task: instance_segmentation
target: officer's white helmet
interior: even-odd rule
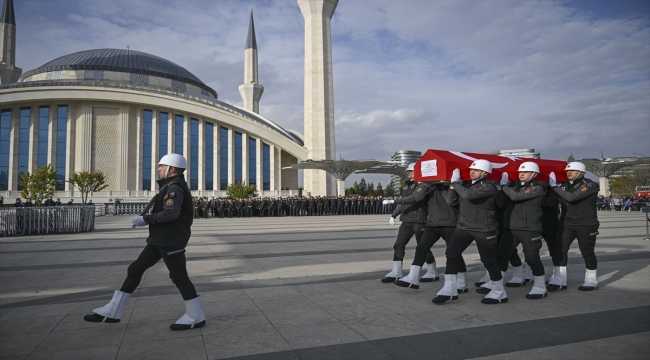
[[[481,160],[476,160],[471,164],[469,168],[472,169],[477,170],[481,170],[487,173],[491,173],[492,171],[492,163],[486,160],[480,159]]]
[[[161,158],[158,164],[161,165],[166,165],[171,166],[176,168],[185,169],[187,168],[187,164],[186,160],[182,155],[176,154],[167,154]]]
[[[539,167],[536,163],[532,162],[523,162],[519,167],[518,171],[521,172],[531,172],[540,173],[540,171]]]
[[[587,173],[586,172],[586,167],[583,163],[579,162],[572,162],[568,163],[564,171],[575,170]]]
[[[406,171],[414,171],[415,163],[409,163],[411,164],[407,164],[409,165],[407,166]]]

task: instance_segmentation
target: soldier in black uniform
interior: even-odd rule
[[[395,284],[399,286],[415,289],[419,289],[419,282],[431,282],[439,280],[439,275],[436,266],[436,262],[431,250],[434,244],[442,237],[447,245],[456,227],[458,218],[459,206],[457,197],[450,203],[446,202],[450,186],[441,184],[429,185],[423,183],[419,185],[423,191],[416,191],[409,197],[396,200],[397,204],[402,204],[406,202],[423,201],[427,204],[427,212],[426,227],[423,233],[420,241],[417,245],[415,256],[408,276],[397,280]],[[459,272],[457,276],[457,285],[459,291],[466,291],[467,287],[465,281],[464,272]],[[420,270],[426,260],[428,265],[426,274],[419,280],[419,276]],[[392,200],[385,200],[388,204]]]
[[[447,301],[458,299],[457,282],[457,273],[468,271],[461,253],[475,240],[481,260],[490,273],[491,283],[491,290],[481,302],[487,304],[495,304],[507,302],[507,296],[503,282],[503,276],[496,261],[497,239],[497,225],[495,215],[495,196],[498,189],[485,178],[493,170],[490,162],[486,160],[475,160],[470,167],[470,181],[460,181],[460,169],[455,169],[451,179],[453,190],[448,193],[448,202],[452,203],[457,196],[460,202],[459,220],[450,240],[446,252],[447,263],[445,273],[445,284],[432,301],[436,304],[441,304]]]
[[[582,291],[590,291],[598,289],[597,270],[597,259],[594,251],[599,225],[597,214],[597,197],[599,189],[598,184],[584,177],[586,166],[579,162],[571,162],[566,166],[567,181],[557,185],[555,174],[550,174],[549,184],[558,195],[561,206],[561,212],[560,225],[557,233],[562,242],[562,249],[558,256],[560,265],[555,267],[553,276],[549,281],[547,288],[550,292],[567,288],[567,280],[566,267],[568,260],[568,252],[573,241],[577,238],[580,250],[586,266],[586,271],[583,285],[577,288]]]
[[[509,198],[504,215],[504,223],[507,230],[500,241],[507,246],[499,245],[497,253],[497,262],[502,273],[507,272],[508,262],[520,242],[524,251],[526,262],[533,272],[534,280],[533,288],[526,297],[530,299],[539,299],[547,296],[545,283],[544,266],[541,261],[539,254],[542,244],[542,206],[545,194],[545,188],[534,180],[540,170],[538,165],[533,162],[524,162],[519,167],[519,179],[515,181],[508,181],[508,174],[504,173],[501,183],[503,193]],[[513,279],[506,283],[506,287],[518,287],[525,283],[521,265],[515,268]]]
[[[389,220],[389,225],[394,225],[395,217],[401,214],[400,219],[402,222],[399,229],[398,235],[393,247],[394,251],[393,260],[393,269],[381,281],[384,283],[393,283],[398,279],[403,277],[403,270],[402,266],[405,253],[405,248],[410,239],[415,235],[417,244],[419,243],[423,232],[425,228],[426,218],[426,209],[423,201],[418,201],[414,202],[398,205]],[[424,191],[423,187],[418,187],[418,184],[413,181],[414,173],[414,163],[408,165],[406,173],[407,173],[408,179],[403,190],[402,197],[407,198],[412,195],[414,191]]]
[[[169,271],[169,276],[180,292],[185,301],[186,309],[185,314],[169,327],[173,330],[184,330],[203,327],[206,323],[201,304],[201,299],[197,294],[194,286],[188,276],[186,267],[185,248],[190,238],[193,219],[193,205],[190,190],[183,176],[187,161],[179,154],[167,154],[160,160],[158,168],[160,192],[152,199],[153,209],[151,213],[136,217],[133,221],[132,227],[149,225],[149,236],[146,240],[147,244],[137,259],[129,266],[126,278],[120,290],[116,290],[111,300],[107,305],[93,310],[93,314],[85,315],[84,320],[91,322],[97,322],[116,323],[120,321],[127,300],[140,283],[144,272],[162,259]]]

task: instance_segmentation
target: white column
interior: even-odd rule
[[[50,164],[56,171],[56,156],[57,130],[58,123],[57,114],[57,104],[50,103],[49,106],[49,112],[48,135],[48,144],[47,163]]]
[[[67,108],[66,140],[66,156],[65,177],[67,181],[75,171],[75,151],[77,151],[75,144],[76,134],[76,123],[75,108],[74,104],[68,103]],[[68,191],[72,190],[73,186],[67,182],[65,184],[65,190]]]
[[[263,146],[263,142],[261,138],[258,138],[256,142],[256,180],[257,184],[256,186],[258,191],[263,190],[263,150],[262,152]]]
[[[246,133],[242,133],[242,182],[246,184],[249,184],[249,176],[248,171],[249,167],[248,162],[248,136]]]
[[[29,150],[28,167],[27,172],[33,173],[37,166],[38,145],[39,141],[38,137],[39,127],[39,105],[32,105],[30,108],[30,118],[29,141]]]
[[[159,148],[160,146],[159,141],[160,125],[159,120],[160,116],[160,111],[156,110],[152,110],[152,140],[151,179],[151,187],[152,191],[156,191],[156,184],[155,179],[157,178],[156,167],[157,169],[157,164],[161,156],[159,152]]]
[[[270,144],[270,190],[273,191],[277,190],[276,185],[276,166],[275,145]]]
[[[76,171],[88,171],[92,170],[92,137],[93,131],[92,110],[92,106],[88,105],[83,105],[81,108],[81,113],[79,117],[78,130],[79,128],[78,143],[79,144],[75,167]]]
[[[191,122],[189,116],[183,115],[183,148],[182,146],[183,155],[187,161],[188,167],[185,173],[185,177],[189,186],[190,183],[190,173],[189,169],[197,164],[192,164],[190,157],[190,126]]]
[[[233,184],[234,182],[234,171],[235,173],[234,165],[235,161],[234,152],[234,131],[231,127],[228,130],[228,185]]]
[[[205,190],[205,124],[206,126],[204,118],[199,118],[198,141],[198,164],[193,165],[198,167],[198,190]]]
[[[220,166],[221,162],[220,155],[221,154],[220,149],[220,127],[218,123],[214,122],[214,144],[213,148],[214,152],[213,177],[214,177],[213,190],[220,190]]]
[[[19,153],[20,111],[20,107],[12,107],[11,112],[10,144],[9,167],[8,190],[17,190],[18,184],[18,167]],[[8,199],[4,200],[8,202]]]
[[[128,190],[129,186],[128,182],[129,168],[129,155],[134,156],[129,151],[129,106],[124,105],[120,107],[120,121],[119,125],[120,131],[119,138],[120,143],[118,168],[120,172],[118,175],[119,183],[117,189],[122,190]],[[137,116],[141,118],[141,115]]]
[[[610,194],[610,192],[609,187],[610,189],[609,183],[609,179],[606,177],[599,177],[599,195],[609,196]]]
[[[135,190],[142,190],[143,172],[143,160],[144,150],[143,146],[144,138],[144,109],[140,107],[136,107],[136,144],[135,175]]]

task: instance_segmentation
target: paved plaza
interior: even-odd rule
[[[439,306],[430,303],[443,282],[423,283],[418,291],[378,281],[391,269],[392,247],[398,228],[387,225],[388,216],[358,216],[244,219],[197,219],[188,248],[188,270],[202,298],[208,324],[199,330],[172,332],[168,326],[184,313],[184,303],[162,263],[150,269],[128,303],[120,324],[87,323],[82,316],[107,302],[124,279],[127,267],[144,247],[147,229],[130,229],[131,217],[98,217],[95,232],[83,234],[0,238],[0,358],[5,359],[307,359],[568,359],[648,359],[650,355],[650,242],[642,240],[646,232],[643,213],[599,212],[601,227],[596,248],[599,261],[599,290],[592,292],[579,292],[585,266],[574,242],[568,267],[569,289],[551,294],[541,301],[524,298],[530,287],[507,288],[509,303],[498,305],[482,305],[473,285],[484,273],[474,244],[466,252],[470,290],[458,300]],[[432,250],[444,272],[444,244],[436,244]],[[408,246],[404,268],[407,273],[414,253],[415,239]],[[548,255],[544,253],[547,274],[552,268]]]

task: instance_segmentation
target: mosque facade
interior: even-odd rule
[[[0,192],[7,195],[20,190],[19,180],[21,172],[32,172],[38,167],[50,163],[57,172],[57,189],[62,197],[74,196],[72,186],[65,181],[76,171],[103,171],[107,176],[109,187],[104,197],[144,197],[156,189],[156,168],[158,159],[168,153],[181,153],[187,160],[186,178],[195,195],[221,196],[228,185],[238,182],[256,185],[263,195],[293,195],[299,186],[297,170],[283,168],[309,158],[312,145],[306,143],[302,134],[284,128],[259,114],[259,101],[265,88],[258,83],[257,48],[252,12],[245,52],[244,82],[239,88],[244,105],[240,107],[220,101],[217,92],[181,66],[157,56],[129,49],[94,49],[65,55],[25,72],[15,66],[15,41],[16,25],[12,0],[5,0],[2,15],[2,55],[0,65]],[[328,65],[331,79],[331,59]]]

